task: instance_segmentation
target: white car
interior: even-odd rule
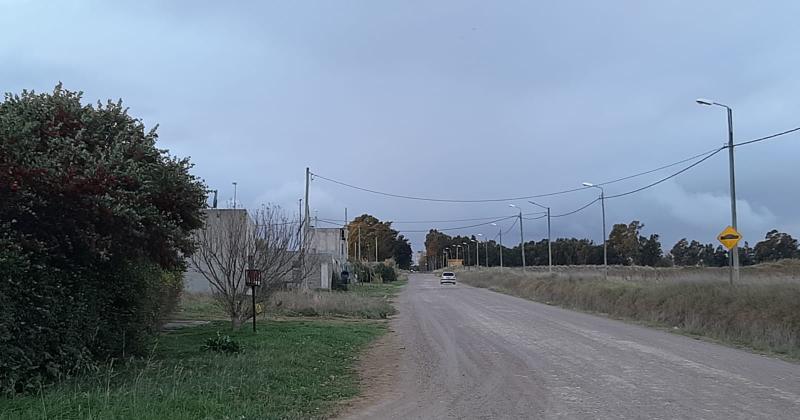
[[[455,285],[456,283],[456,277],[454,273],[452,272],[443,272],[440,281],[440,285],[442,285],[448,283]]]

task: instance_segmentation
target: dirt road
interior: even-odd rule
[[[394,386],[372,405],[353,414],[348,418],[407,419],[504,419],[508,418],[621,419],[800,419],[800,364],[795,364],[648,328],[549,306],[465,285],[441,286],[432,275],[412,275],[408,286],[398,299],[400,313],[393,323],[405,348]]]

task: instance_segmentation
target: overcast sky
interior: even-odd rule
[[[121,98],[148,127],[159,124],[160,146],[179,156],[191,156],[197,174],[220,192],[221,204],[231,201],[236,180],[240,205],[255,209],[263,203],[277,203],[294,212],[303,193],[305,167],[326,177],[389,193],[440,198],[475,199],[530,195],[580,186],[582,181],[601,182],[664,165],[722,145],[728,139],[724,108],[698,106],[693,99],[706,96],[733,107],[736,140],[741,141],[800,126],[799,2],[673,1],[534,2],[490,1],[364,1],[202,2],[198,1],[62,2],[0,0],[0,87],[4,92],[49,91],[60,80],[67,89],[84,91],[87,102]],[[730,221],[727,151],[676,178],[641,193],[606,201],[608,226],[637,219],[646,224],[645,233],[660,233],[666,251],[682,236],[710,243]],[[800,236],[800,133],[735,149],[740,232],[753,245],[772,227]],[[364,213],[396,221],[460,219],[515,214],[506,202],[455,204],[394,199],[351,190],[317,179],[312,184],[310,205],[322,218],[343,219],[346,206],[351,217]],[[602,241],[600,208],[597,204],[577,214],[553,220],[553,236],[577,236]],[[596,189],[539,200],[557,213],[573,210],[596,197]],[[608,195],[635,189],[681,169],[677,167],[606,187]],[[526,240],[539,239],[547,232],[545,222],[525,221]],[[471,223],[395,224],[400,231],[463,226]],[[497,227],[486,226],[447,233],[496,235]],[[425,233],[407,233],[415,250],[421,249]],[[518,230],[512,230],[503,242],[518,241]],[[527,212],[537,211],[533,206],[517,202]]]

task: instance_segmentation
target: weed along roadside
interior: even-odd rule
[[[642,322],[650,326],[667,328],[673,332],[708,338],[730,345],[800,360],[800,281],[795,274],[800,267],[792,262],[748,267],[743,273],[742,283],[731,287],[725,279],[706,279],[696,270],[682,270],[694,277],[687,281],[680,270],[663,271],[659,280],[655,280],[651,269],[638,276],[633,267],[624,267],[617,269],[625,275],[611,275],[608,280],[581,271],[571,272],[567,270],[553,274],[494,269],[459,273],[460,279],[467,284],[527,299],[574,309],[597,313],[620,319]]]
[[[221,313],[215,309],[214,303],[199,295],[187,295],[177,315],[197,320],[206,313],[212,321],[208,324],[184,328],[163,333],[152,344],[148,357],[109,363],[97,370],[50,386],[37,393],[0,400],[0,420],[23,419],[125,418],[152,419],[242,418],[249,419],[273,418],[290,419],[326,418],[336,414],[341,402],[359,395],[359,379],[354,367],[360,352],[388,330],[385,317],[395,312],[389,300],[402,288],[402,281],[389,284],[358,284],[350,292],[317,292],[282,295],[286,306],[294,309],[277,311],[268,307],[267,320],[258,319],[256,334],[247,325],[233,332],[228,321],[219,319]]]

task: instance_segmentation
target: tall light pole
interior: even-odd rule
[[[501,271],[503,267],[503,255],[502,234],[502,228],[501,228],[495,223],[491,223],[492,226],[498,227],[499,231],[499,246],[500,252],[499,257],[500,265]]]
[[[475,262],[476,268],[477,270],[479,267],[479,240],[475,239],[471,241],[476,243],[476,258]]]
[[[524,245],[523,222],[522,213],[522,209],[513,204],[509,204],[509,207],[511,207],[519,209],[519,213],[520,235],[520,243],[522,262],[522,267],[524,271],[526,267],[525,254]]]
[[[467,241],[463,242],[464,247],[466,248],[463,255],[464,255],[466,261],[467,269],[469,269],[469,245]]]
[[[476,266],[479,267],[480,263],[479,265],[480,260],[479,258],[478,251],[480,242],[480,238],[484,235],[482,233],[478,233],[477,236],[478,237],[476,241]]]
[[[234,188],[233,207],[233,209],[236,209],[237,193],[237,182],[232,182],[232,184]]]
[[[550,214],[551,216],[550,208],[539,204],[532,201],[528,201],[528,202],[541,208],[546,209],[547,215],[547,219],[548,241],[548,252],[549,268],[549,272],[552,273],[552,257],[551,234],[551,221]]]
[[[600,197],[602,212],[602,221],[603,243],[603,249],[604,253],[603,257],[604,261],[604,275],[607,279],[608,275],[607,254],[606,224],[605,218],[604,195],[604,189],[600,186],[592,184],[593,183],[583,182],[582,186],[597,188],[601,190]]]
[[[488,239],[486,239],[485,241],[484,239],[485,249],[485,266],[488,267],[489,267],[488,252]]]
[[[710,100],[700,98],[695,101],[699,104],[709,106],[719,106],[725,108],[727,112],[728,128],[728,143],[727,147],[729,152],[729,170],[732,226],[736,231],[737,227],[736,198],[734,161],[733,125],[732,114],[732,109],[726,105]],[[739,260],[738,243],[730,252],[731,255],[729,260],[730,270],[730,283],[739,282]]]

